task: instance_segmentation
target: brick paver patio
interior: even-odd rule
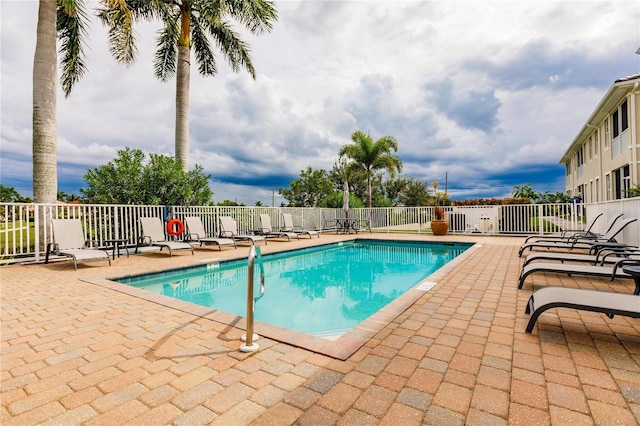
[[[605,279],[536,274],[528,278],[522,291],[516,288],[522,261],[516,253],[524,238],[450,235],[438,239],[479,243],[457,266],[437,271],[429,280],[438,283],[343,360],[268,338],[259,339],[260,351],[249,354],[240,352],[242,329],[172,307],[96,284],[102,279],[189,265],[216,258],[246,257],[248,249],[198,249],[195,256],[149,253],[115,259],[111,267],[98,263],[82,265],[74,272],[71,262],[0,267],[2,309],[0,419],[3,426],[37,424],[60,425],[291,425],[451,425],[638,424],[640,420],[640,320],[554,308],[541,315],[533,334],[526,334],[525,304],[535,287],[561,285],[631,293],[632,281],[611,282]],[[270,241],[264,253],[347,238],[343,236],[325,235],[318,239],[290,243]],[[437,239],[426,235],[365,234],[375,238]]]

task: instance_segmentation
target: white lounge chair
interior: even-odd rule
[[[185,222],[187,230],[187,241],[197,243],[201,246],[208,244],[216,244],[221,252],[223,245],[229,245],[237,248],[236,242],[231,238],[218,238],[208,235],[205,230],[202,221],[200,217],[185,217]]]
[[[529,300],[526,309],[526,314],[532,314],[526,328],[526,333],[531,333],[538,317],[545,311],[549,309],[562,307],[604,313],[610,318],[616,315],[628,316],[635,318],[640,318],[640,297],[635,295],[614,293],[573,288],[555,287],[548,287],[535,291]]]
[[[225,216],[219,216],[219,220],[221,229],[220,236],[224,238],[230,238],[238,242],[242,242],[249,241],[253,246],[258,242],[262,241],[267,244],[266,238],[263,236],[247,234],[238,234],[237,226],[236,221],[233,217]]]
[[[550,234],[542,235],[531,235],[525,239],[525,244],[531,241],[550,240],[568,240],[579,236],[592,237],[601,236],[591,231],[597,221],[604,213],[600,213],[593,218],[590,222],[588,222],[583,230],[564,230],[559,233]],[[622,214],[616,216],[611,225],[612,226],[615,222]]]
[[[621,259],[613,267],[607,266],[597,266],[578,264],[557,263],[547,262],[534,262],[527,265],[522,270],[519,281],[518,288],[521,289],[527,276],[535,272],[566,274],[570,276],[574,275],[593,276],[608,278],[612,280],[620,278],[633,279],[633,277],[622,270],[622,265],[635,264],[640,265],[640,260],[628,259]],[[640,294],[640,282],[635,281],[636,287],[634,293],[636,295]]]
[[[320,237],[320,232],[315,230],[310,230],[302,229],[302,227],[296,227],[293,220],[292,215],[288,213],[283,213],[282,218],[283,216],[283,223],[284,225],[281,230],[285,232],[292,232],[298,234],[298,236],[303,235],[308,235],[310,240],[314,234]]]
[[[523,244],[519,250],[519,257],[523,254],[526,249],[533,250],[533,248],[559,249],[562,250],[589,250],[598,244],[606,242],[616,242],[615,237],[623,231],[625,227],[638,220],[634,218],[632,219],[625,219],[616,221],[610,229],[604,235],[594,238],[580,238],[570,239],[566,241],[542,240],[532,241]]]
[[[140,237],[136,246],[136,254],[138,251],[139,246],[148,245],[159,247],[161,252],[166,247],[171,257],[173,255],[173,251],[190,250],[193,256],[194,250],[190,243],[175,241],[170,241],[166,239],[165,233],[162,220],[157,217],[144,217],[139,219],[142,231],[142,236]]]
[[[291,238],[299,239],[299,234],[292,232],[276,231],[272,228],[269,214],[260,214],[260,219],[261,225],[259,231],[265,238],[287,238],[287,241],[291,241]]]
[[[48,264],[50,252],[53,251],[58,255],[66,256],[73,259],[74,266],[74,270],[77,270],[77,264],[80,263],[106,260],[111,265],[109,253],[103,250],[88,247],[87,243],[93,240],[87,240],[84,233],[80,219],[51,219],[54,243],[48,243],[44,261]]]
[[[636,247],[608,247],[604,246],[602,249],[598,250],[596,254],[591,254],[573,253],[553,251],[538,251],[530,253],[525,259],[523,263],[523,267],[536,261],[542,260],[547,261],[549,260],[554,261],[574,263],[589,263],[592,265],[614,264],[623,258],[640,259],[640,249]]]

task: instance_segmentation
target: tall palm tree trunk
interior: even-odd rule
[[[57,30],[56,26],[57,6],[56,0],[39,0],[36,47],[34,57],[33,82],[33,127],[32,144],[33,166],[33,187],[34,199],[36,203],[55,203],[57,195],[57,137],[56,104],[57,51],[56,46]]]
[[[178,53],[176,75],[176,114],[175,137],[175,158],[182,161],[182,166],[184,171],[188,171],[189,167],[189,97],[190,75],[190,34],[188,17],[183,12],[182,23],[182,34],[178,43]]]

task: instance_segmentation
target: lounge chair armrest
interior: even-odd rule
[[[51,242],[47,244],[46,249],[45,258],[45,262],[43,263],[47,264],[48,262],[50,253],[53,252],[57,255],[59,255],[59,247],[58,243],[52,242]]]
[[[568,238],[577,236],[578,235],[594,235],[596,234],[590,231],[586,231],[577,229],[566,229],[568,230],[564,230],[561,232],[561,236]],[[572,235],[567,235],[567,234],[571,234]]]
[[[594,251],[593,255],[594,254],[596,257],[596,263],[600,262],[601,256],[603,257],[610,253],[612,249],[605,247],[599,247],[594,250],[593,249],[589,249]]]
[[[139,245],[152,245],[153,243],[153,241],[151,237],[149,236],[143,236],[139,237]]]
[[[137,240],[134,253],[138,254],[138,248],[142,246],[152,245],[153,242],[150,236],[138,236]]]
[[[596,260],[595,264],[599,262],[609,256],[614,255],[619,255],[632,253],[634,249],[625,247],[608,247],[604,246],[604,247],[597,246],[591,250],[595,252]]]
[[[593,236],[573,236],[568,238],[568,241],[574,244],[579,243],[592,243],[600,241],[605,241],[607,240],[603,240],[600,236],[596,235],[591,235]]]
[[[599,251],[596,257],[596,263],[600,263],[603,265],[608,257],[613,256],[626,257],[636,255],[640,255],[640,250],[636,249],[604,249]]]
[[[589,254],[595,254],[598,250],[605,249],[624,249],[635,248],[635,246],[631,246],[627,244],[610,241],[599,241],[593,243],[591,248],[589,250]]]
[[[200,237],[199,234],[195,233],[189,233],[188,235],[187,233],[186,241],[200,241]]]
[[[575,241],[569,237],[564,240],[563,240],[556,238],[551,238],[542,236],[542,237],[538,235],[539,236],[533,236],[535,239],[535,243],[565,243],[575,243]],[[472,225],[471,228],[475,229]],[[525,243],[527,242],[526,240]]]
[[[623,265],[627,265],[629,264],[633,265],[635,264],[640,265],[640,260],[636,259],[621,259],[620,261],[616,262],[613,268],[611,280],[613,281],[616,277],[617,271],[619,267],[620,269]]]
[[[581,234],[575,234],[568,237],[568,240],[573,242],[577,242],[581,240],[590,240],[597,239],[597,236],[593,235]]]
[[[85,241],[85,247],[90,248],[97,248],[99,245],[97,240],[90,239]]]

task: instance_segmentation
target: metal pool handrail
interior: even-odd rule
[[[259,345],[253,342],[253,341],[258,339],[258,335],[253,333],[255,303],[263,296],[265,291],[264,268],[261,253],[261,249],[252,245],[250,248],[248,257],[247,302],[246,329],[246,334],[242,336],[242,340],[246,343],[239,348],[243,352],[253,352],[259,350]],[[260,269],[260,292],[258,296],[254,298],[254,269],[256,258]]]

